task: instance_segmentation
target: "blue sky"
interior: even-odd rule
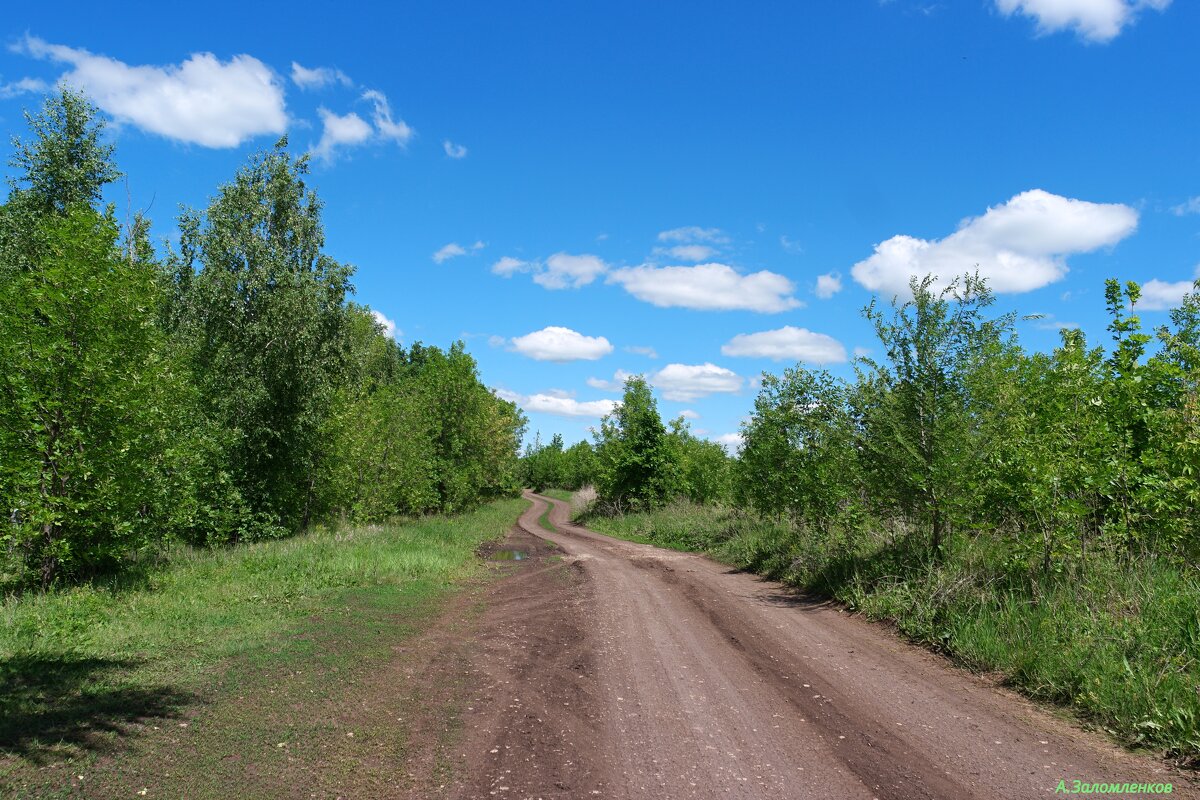
[[[325,202],[328,251],[356,266],[358,297],[395,323],[398,339],[444,345],[465,337],[488,383],[525,405],[533,431],[581,439],[615,397],[621,373],[645,373],[655,385],[666,418],[689,410],[694,430],[728,441],[752,406],[756,376],[801,361],[847,375],[854,352],[874,346],[859,310],[876,294],[888,299],[915,272],[981,269],[1001,291],[997,310],[1047,315],[1018,328],[1027,347],[1054,347],[1058,324],[1081,325],[1095,341],[1104,337],[1103,280],[1109,276],[1149,283],[1143,319],[1159,325],[1200,266],[1200,89],[1195,58],[1200,4],[1169,0],[848,0],[838,3],[403,3],[386,9],[294,3],[276,10],[249,3],[165,4],[27,4],[6,13],[0,55],[0,131],[23,134],[22,109],[35,107],[46,88],[64,79],[88,90],[108,116],[134,208],[148,208],[159,236],[171,236],[180,204],[201,206],[250,154],[286,132],[295,152],[314,152],[314,182]],[[124,186],[110,197],[124,209]]]

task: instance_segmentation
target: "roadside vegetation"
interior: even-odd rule
[[[93,762],[116,747],[135,747],[126,734],[150,722],[191,718],[212,704],[228,705],[233,688],[254,681],[253,673],[286,671],[288,681],[269,680],[261,694],[285,696],[299,674],[325,675],[328,685],[312,684],[322,697],[347,679],[347,671],[395,656],[390,647],[433,617],[447,593],[480,570],[474,551],[483,542],[502,538],[527,502],[506,498],[467,513],[370,526],[317,527],[300,536],[219,549],[177,545],[116,579],[7,599],[0,608],[0,788],[5,796],[48,796],[84,772],[94,797],[104,776],[92,773]],[[285,728],[300,726],[317,714],[290,713]],[[290,702],[316,702],[307,685]],[[215,737],[212,746],[237,747],[234,739]],[[129,786],[114,778],[113,793],[130,794]],[[271,705],[264,695],[253,706],[262,712]],[[198,779],[195,770],[181,772],[180,779]]]
[[[202,210],[188,209],[179,216],[177,246],[153,247],[149,219],[102,205],[102,190],[120,177],[102,122],[86,98],[64,89],[29,119],[29,137],[16,143],[9,196],[0,209],[0,571],[0,594],[98,581],[134,568],[165,546],[225,546],[290,536],[326,520],[370,522],[401,515],[459,511],[518,492],[517,455],[525,424],[520,411],[481,384],[474,361],[459,342],[448,349],[395,342],[373,311],[351,302],[353,267],[337,261],[326,251],[320,201],[309,183],[307,157],[292,157],[285,139],[249,160]]]
[[[994,299],[983,282],[968,276],[941,289],[930,279],[912,282],[910,298],[864,309],[878,336],[877,359],[858,358],[852,381],[798,366],[764,379],[737,458],[691,436],[682,418],[664,426],[644,379],[630,378],[621,405],[604,421],[593,445],[565,448],[555,441],[525,453],[523,468],[571,478],[561,486],[594,484],[597,496],[584,517],[597,530],[665,546],[706,551],[732,564],[831,596],[975,668],[1002,673],[1010,684],[1037,698],[1067,705],[1129,745],[1155,748],[1181,763],[1200,763],[1200,286],[1170,314],[1171,323],[1148,333],[1137,316],[1138,285],[1106,282],[1110,338],[1105,347],[1088,342],[1081,330],[1066,329],[1053,353],[1026,352],[1015,337],[1013,316],[988,314]],[[584,476],[572,462],[591,465]]]

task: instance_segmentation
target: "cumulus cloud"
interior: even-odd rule
[[[509,277],[519,272],[529,272],[536,266],[536,262],[525,261],[511,257],[506,256],[497,260],[492,266],[491,271],[495,274],[505,277]]]
[[[250,55],[237,55],[224,63],[211,53],[195,53],[178,65],[134,66],[81,49],[51,43],[27,35],[15,49],[19,52],[48,61],[69,65],[71,69],[61,77],[64,82],[84,90],[96,105],[118,121],[167,138],[214,148],[234,147],[257,135],[284,133],[288,121],[281,78],[270,68]]]
[[[550,326],[540,330],[511,340],[513,350],[535,360],[558,362],[565,362],[577,360],[596,360],[612,352],[613,347],[605,337],[590,337],[565,327]]]
[[[699,262],[711,258],[717,254],[717,250],[707,245],[693,244],[689,245],[678,245],[668,248],[655,248],[655,254],[668,256],[683,261]]]
[[[689,365],[674,363],[668,365],[648,378],[649,382],[657,388],[667,400],[687,402],[702,397],[719,393],[737,393],[745,382],[742,377],[729,370],[710,363],[698,365]]]
[[[686,226],[661,232],[656,236],[660,242],[687,244],[705,243],[718,244],[724,244],[728,242],[728,237],[718,228],[704,228],[696,226]]]
[[[997,9],[1007,17],[1019,13],[1036,21],[1038,33],[1045,34],[1070,29],[1086,41],[1104,43],[1112,40],[1127,26],[1133,23],[1139,13],[1147,9],[1163,11],[1170,5],[1171,0],[995,0]]]
[[[615,392],[621,392],[624,388],[625,381],[634,375],[624,370],[617,370],[614,374],[612,381],[593,377],[589,377],[586,382],[589,387],[604,391]]]
[[[583,417],[599,419],[612,411],[616,403],[610,399],[591,401],[579,401],[562,392],[552,391],[527,396],[502,388],[493,390],[497,397],[515,403],[526,411],[543,413],[566,417]]]
[[[841,274],[836,272],[832,272],[818,276],[815,291],[816,296],[821,299],[828,299],[842,290]]]
[[[739,433],[728,433],[716,437],[712,440],[720,444],[731,454],[736,454],[743,448],[743,435]]]
[[[661,307],[681,307],[702,310],[748,310],[763,313],[776,313],[803,305],[791,295],[796,287],[785,277],[767,270],[745,275],[724,264],[710,263],[690,267],[680,266],[656,267],[646,265],[616,270],[609,277],[609,282],[619,284],[634,297]]]
[[[443,147],[445,154],[452,159],[460,159],[465,158],[468,154],[468,150],[465,146],[451,142],[450,140],[443,140]]]
[[[1200,264],[1194,271],[1195,281],[1189,280],[1170,282],[1152,279],[1141,286],[1141,296],[1136,306],[1137,310],[1155,311],[1168,310],[1178,307],[1184,296],[1200,290],[1196,285],[1196,281],[1200,280]]]
[[[691,420],[700,419],[701,415],[697,412],[691,409],[684,409],[677,415],[680,417]]]
[[[386,96],[375,90],[368,90],[359,98],[371,102],[374,108],[371,114],[372,122],[368,122],[355,112],[339,115],[322,106],[317,110],[322,122],[322,136],[318,143],[311,148],[311,152],[325,161],[332,161],[339,148],[361,145],[369,142],[390,141],[404,147],[414,134],[413,130],[402,121],[394,121]]]
[[[370,140],[374,134],[371,126],[357,114],[353,112],[345,115],[339,115],[321,106],[317,111],[322,123],[322,134],[318,143],[311,148],[312,153],[323,160],[332,161],[338,148],[358,145]]]
[[[368,90],[362,94],[361,98],[372,103],[374,107],[372,117],[378,136],[383,139],[392,141],[402,146],[406,146],[416,132],[403,121],[394,119],[388,99],[383,93],[377,90]]]
[[[436,264],[441,264],[450,259],[468,254],[468,250],[455,242],[451,242],[442,247],[432,255],[432,259]],[[472,252],[477,251],[484,247],[484,242],[478,241],[470,247]]]
[[[1178,216],[1182,216],[1196,214],[1200,214],[1200,196],[1190,198],[1184,202],[1171,208],[1172,213]]]
[[[386,336],[393,339],[397,339],[403,333],[398,330],[396,323],[377,310],[372,309],[371,314]]]
[[[521,405],[526,411],[544,413],[567,417],[577,417],[600,418],[612,412],[617,402],[609,399],[590,401],[582,401],[553,395],[541,394],[534,394],[524,400]]]
[[[46,82],[39,79],[26,77],[0,86],[0,99],[9,99],[23,94],[32,93],[43,93],[48,91],[50,87]]]
[[[1027,292],[1060,280],[1067,272],[1066,256],[1114,245],[1135,231],[1139,216],[1133,208],[1118,204],[1101,204],[1063,197],[1036,189],[1017,195],[1000,206],[990,208],[981,216],[964,220],[956,232],[941,240],[927,240],[899,234],[876,246],[874,254],[853,266],[853,279],[868,289],[894,295],[907,293],[910,278],[934,274],[940,287],[967,273],[978,271],[996,293]]]
[[[543,269],[534,275],[533,281],[548,289],[578,288],[591,283],[599,276],[608,271],[608,265],[597,256],[585,254],[581,255],[572,255],[559,252],[547,259]]]
[[[645,346],[627,346],[625,350],[631,353],[644,356],[651,359],[656,359],[659,357],[657,352],[653,347]]]
[[[609,270],[609,266],[599,257],[587,254],[575,255],[560,252],[553,255],[544,262],[534,261],[527,261],[505,256],[493,264],[492,272],[507,278],[517,273],[531,273],[535,283],[552,290],[559,290],[571,288],[580,288],[593,282],[598,277]]]
[[[294,61],[291,66],[291,78],[294,84],[303,90],[314,90],[337,84],[347,87],[353,86],[353,81],[343,72],[339,69],[327,67],[307,68]]]
[[[842,343],[830,336],[791,326],[786,326],[780,329],[750,334],[739,334],[723,346],[721,351],[723,355],[734,357],[753,357],[766,358],[776,361],[788,360],[819,364],[842,363],[847,360],[847,352]]]

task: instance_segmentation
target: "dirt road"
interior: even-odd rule
[[[799,598],[781,586],[695,556],[614,540],[571,524],[566,505],[530,494],[534,506],[523,515],[514,543],[528,549],[533,563],[498,585],[485,629],[490,635],[474,666],[477,694],[464,717],[465,782],[452,788],[460,797],[771,798],[957,798],[1025,798],[1054,795],[1058,783],[1173,784],[1173,797],[1198,797],[1194,783],[1152,758],[1128,754],[1033,705],[830,605]],[[556,533],[545,532],[537,523],[549,501]]]

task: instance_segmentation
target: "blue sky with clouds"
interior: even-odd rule
[[[179,205],[202,205],[245,159],[286,131],[296,152],[312,151],[331,254],[357,266],[358,299],[386,316],[403,342],[467,340],[487,382],[525,406],[534,430],[580,439],[616,397],[622,374],[643,372],[654,382],[665,417],[687,411],[695,430],[728,441],[752,406],[756,376],[800,361],[849,375],[854,354],[874,345],[859,311],[875,294],[889,299],[915,273],[951,274],[977,266],[1000,293],[999,309],[1046,316],[1018,329],[1028,347],[1052,348],[1059,324],[1081,325],[1094,340],[1104,337],[1103,280],[1110,276],[1147,282],[1144,320],[1156,325],[1194,277],[1200,260],[1200,87],[1195,66],[1200,4],[1184,0],[848,0],[839,3],[567,2],[283,6],[215,2],[172,9],[160,3],[24,5],[5,14],[0,62],[0,131],[22,134],[22,112],[60,79],[84,87],[107,114],[134,208],[148,208],[159,236],[171,236]],[[111,197],[124,209],[123,185]]]

